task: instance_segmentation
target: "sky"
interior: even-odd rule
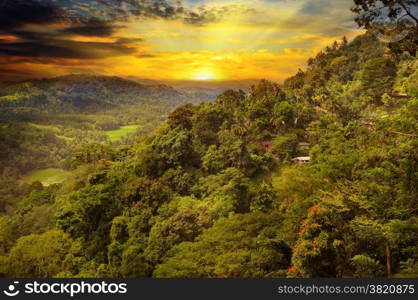
[[[59,76],[69,74],[86,74],[144,78],[158,80],[222,81],[266,78],[271,80],[280,81],[293,74],[305,66],[306,60],[328,45],[344,36],[351,39],[360,33],[350,9],[353,5],[352,0],[188,0],[180,1],[120,0],[0,0],[0,81]]]

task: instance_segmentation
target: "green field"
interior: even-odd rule
[[[133,133],[137,131],[136,130],[142,126],[139,125],[126,125],[128,126],[123,126],[116,130],[106,131],[106,133],[109,138],[112,142],[120,140],[123,137],[129,134],[129,133]]]
[[[55,126],[51,125],[45,125],[32,123],[28,123],[32,126],[38,129],[44,130],[48,130],[53,132],[55,133],[59,132],[59,128]]]
[[[66,180],[71,174],[70,172],[60,169],[52,168],[48,168],[50,169],[45,169],[34,171],[30,173],[26,176],[22,180],[27,183],[31,183],[36,181],[40,181],[44,186],[48,186],[52,184],[60,183]]]

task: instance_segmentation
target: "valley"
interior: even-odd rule
[[[276,278],[418,277],[418,140],[418,63],[415,44],[406,42],[391,50],[373,35],[365,33],[350,41],[344,38],[327,47],[309,60],[307,68],[279,83],[263,79],[246,89],[226,89],[214,98],[200,87],[185,92],[162,84],[148,85],[116,77],[76,75],[9,84],[0,89],[0,277],[117,278],[134,277],[177,278]]]
[[[70,75],[55,78],[17,82],[3,83],[0,89],[0,145],[6,150],[0,157],[0,170],[13,169],[14,178],[18,178],[36,170],[48,168],[58,168],[69,170],[71,157],[75,149],[82,147],[91,143],[108,143],[125,144],[141,135],[148,134],[158,127],[165,119],[168,113],[177,106],[186,103],[199,103],[207,100],[207,96],[195,92],[192,96],[177,91],[173,88],[163,84],[147,85],[116,77],[76,75]],[[36,147],[38,142],[42,143],[43,151]]]

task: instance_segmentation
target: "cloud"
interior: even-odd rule
[[[0,7],[0,69],[17,70],[38,76],[54,76],[77,72],[87,73],[92,70],[96,73],[105,75],[136,76],[167,79],[173,78],[180,79],[188,78],[199,68],[210,69],[220,77],[228,79],[256,78],[261,76],[279,80],[291,74],[304,64],[307,58],[344,35],[351,37],[356,33],[349,0],[147,0],[0,0],[6,6]],[[6,77],[3,70],[1,77]]]
[[[132,47],[123,40],[109,43],[107,42],[82,42],[69,40],[51,39],[43,39],[41,38],[28,41],[5,43],[0,43],[0,54],[11,56],[29,57],[62,58],[93,59],[97,59],[117,56],[130,55],[135,54],[137,50],[133,47]]]
[[[0,10],[0,34],[14,37],[17,41],[0,39],[0,55],[28,57],[72,58],[87,59],[103,58],[121,55],[136,55],[137,51],[134,44],[143,40],[139,38],[129,38],[117,36],[118,32],[126,27],[122,22],[150,19],[178,20],[190,25],[198,26],[217,21],[223,16],[241,9],[236,5],[225,5],[213,7],[200,6],[194,9],[184,7],[183,1],[120,0],[93,0],[89,1],[79,0],[6,0]],[[81,41],[74,40],[74,36],[80,36],[94,38],[116,38],[117,40],[113,42]]]
[[[27,24],[50,24],[58,22],[65,22],[70,25],[67,31],[74,33],[85,35],[94,35],[96,32],[98,36],[111,35],[114,31],[111,25],[115,22],[125,22],[131,19],[144,20],[148,18],[156,18],[168,20],[181,20],[186,23],[200,25],[216,21],[231,14],[239,12],[241,13],[246,12],[250,13],[255,10],[247,8],[242,4],[233,3],[211,6],[200,5],[194,8],[186,7],[184,1],[150,0],[65,0],[5,0],[0,12],[0,27],[2,31],[12,30]]]
[[[146,58],[144,59],[149,58],[155,58],[159,56],[154,54],[149,54],[145,53],[144,54],[140,54],[135,56],[137,58]]]
[[[93,36],[102,37],[111,36],[119,29],[123,28],[123,26],[114,25],[99,19],[94,18],[84,21],[84,23],[71,26],[62,30],[61,33],[73,34],[85,36]]]
[[[324,14],[328,11],[329,7],[329,2],[326,0],[315,0],[317,1],[312,1],[305,3],[302,7],[299,12],[302,14],[311,15],[319,15]]]
[[[255,9],[242,4],[236,4],[232,3],[234,4],[211,6],[204,6],[200,7],[195,11],[186,11],[183,16],[184,21],[189,24],[196,25],[204,25],[215,22],[218,22],[228,17],[240,14],[241,15],[250,15],[255,13]]]
[[[64,11],[61,7],[55,6],[50,3],[45,3],[33,0],[8,0],[1,2],[2,6],[0,8],[0,31],[6,31],[14,29],[26,24],[47,24],[59,21],[65,15]]]

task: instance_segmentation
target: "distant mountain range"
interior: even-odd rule
[[[27,80],[18,82],[0,82],[0,108],[33,107],[45,107],[68,111],[86,110],[94,111],[113,108],[121,104],[135,104],[139,101],[151,103],[155,100],[164,100],[175,106],[186,103],[197,103],[215,100],[218,95],[229,89],[240,89],[247,91],[258,80],[225,81],[221,82],[215,81],[158,81],[134,77],[124,78],[113,76],[73,75],[68,75],[52,78]]]
[[[253,85],[259,83],[260,79],[235,80],[219,81],[206,81],[184,80],[152,80],[139,77],[131,76],[126,78],[128,79],[142,84],[151,85],[162,84],[171,86],[177,89],[199,89],[218,90],[223,91],[227,89],[238,89],[247,90]]]
[[[165,85],[145,85],[132,81],[116,77],[99,76],[77,75],[69,75],[53,78],[32,80],[15,83],[4,84],[0,91],[0,103],[4,105],[10,104],[13,106],[19,105],[30,106],[42,105],[47,103],[68,105],[77,108],[83,108],[102,105],[102,108],[108,108],[119,104],[128,103],[133,103],[139,98],[149,97],[154,98],[170,98],[179,96],[181,94],[173,88]]]
[[[133,80],[117,77],[82,75],[69,75],[52,78],[29,80],[19,82],[1,83],[0,88],[0,109],[14,109],[21,107],[43,108],[60,112],[78,112],[87,111],[91,112],[114,108],[124,104],[132,104],[161,105],[162,100],[166,106],[174,108],[175,106],[187,103],[198,103],[215,99],[217,95],[223,91],[221,88],[208,90],[200,87],[187,87],[175,88],[164,83],[148,80]]]
[[[178,91],[183,93],[195,95],[202,98],[206,98],[206,100],[211,100],[216,98],[220,94],[226,90],[231,89],[238,90],[249,91],[250,87],[258,83],[259,79],[236,80],[222,81],[180,81],[182,80],[174,81],[161,81],[146,79],[132,76],[127,79],[143,84],[152,85],[166,85],[174,87]]]

